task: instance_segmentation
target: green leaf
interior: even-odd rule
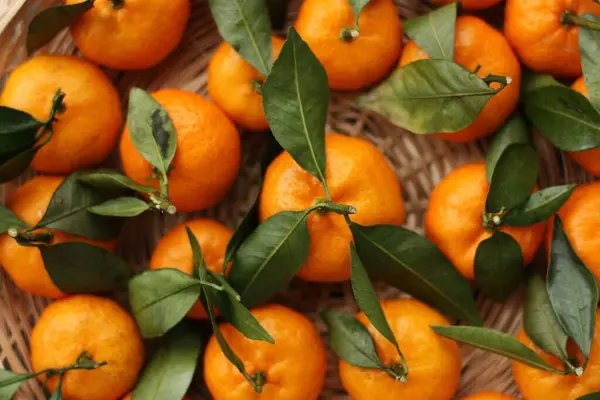
[[[525,144],[514,144],[507,147],[500,157],[497,163],[492,177],[486,202],[486,212],[491,213],[496,213],[502,210],[510,210],[525,201],[531,194],[534,188],[538,178],[539,164],[539,156],[537,152],[531,145]]]
[[[577,400],[600,400],[600,392],[595,392],[593,393],[587,394],[583,396],[578,398]]]
[[[524,327],[527,335],[538,347],[546,352],[551,353],[563,360],[567,360],[568,356],[567,349],[567,344],[568,338],[561,325],[551,305],[547,289],[545,280],[539,276],[533,275],[529,281],[524,308],[524,317],[523,315]]]
[[[550,301],[559,321],[567,334],[580,348],[586,360],[589,358],[596,324],[596,315],[598,300],[598,286],[595,278],[575,253],[564,230],[560,217],[556,215],[554,223],[547,277],[547,285]]]
[[[525,70],[523,76],[522,93],[521,95],[523,99],[529,93],[537,89],[544,87],[556,85],[557,86],[566,86],[556,80],[552,75],[546,74],[539,74],[531,71]]]
[[[164,342],[151,359],[142,374],[132,394],[132,400],[181,400],[186,393],[192,381],[202,348],[202,339],[200,333],[184,324],[180,324],[167,334]]]
[[[49,400],[63,400],[62,389],[62,385],[64,378],[64,374],[61,374],[59,378],[59,384],[58,386],[53,393]]]
[[[394,71],[389,78],[366,95],[360,96],[357,100],[359,105],[375,112],[389,119],[393,124],[417,134],[450,133],[459,131],[472,124],[491,97],[498,92],[472,72],[448,60],[434,59],[427,59],[414,62]]]
[[[319,179],[326,186],[326,177],[325,127],[329,100],[329,92],[327,76],[323,67],[311,50],[294,29],[290,28],[288,32],[288,37],[275,64],[263,88],[263,102],[265,113],[274,137],[302,168]]]
[[[119,257],[104,249],[84,242],[66,242],[47,247],[41,247],[40,251],[46,268],[52,280],[60,290],[66,293],[93,293],[119,291],[125,291],[129,280],[133,274],[129,265]]]
[[[131,190],[142,193],[152,193],[156,191],[156,189],[152,187],[139,184],[136,182],[116,171],[108,170],[96,170],[82,173],[78,178],[79,181],[87,185],[102,189],[118,189]]]
[[[586,84],[590,94],[591,102],[599,113],[600,111],[600,32],[583,27],[579,27],[579,45],[581,53],[581,60],[583,72]],[[588,13],[582,16],[596,22],[600,22],[600,18]]]
[[[544,361],[532,350],[523,344],[514,337],[503,332],[481,327],[463,326],[431,326],[435,333],[439,335],[459,342],[463,344],[471,346],[503,356],[541,370],[557,373],[562,373],[562,371],[556,370]]]
[[[57,34],[78,20],[83,14],[94,6],[94,0],[87,0],[80,3],[68,5],[61,5],[48,8],[36,15],[29,25],[28,29],[26,46],[29,55],[52,40]]]
[[[296,273],[304,263],[308,254],[310,238],[307,226],[307,217],[310,210],[298,212],[282,212],[273,216],[260,225],[245,241],[234,256],[232,268],[229,273],[229,282],[240,293],[243,303],[250,308],[265,302],[292,280]]]
[[[545,221],[555,214],[570,197],[576,185],[573,184],[569,185],[565,185],[549,187],[534,193],[525,201],[508,212],[502,219],[504,225],[513,226],[528,226]]]
[[[33,145],[35,141],[35,136],[38,131],[44,124],[39,121],[28,113],[4,106],[0,106],[0,154],[10,153]]]
[[[34,376],[31,374],[23,374],[17,373],[4,369],[0,368],[0,398],[10,400],[18,390],[23,383]]]
[[[129,101],[129,109],[127,117],[127,122],[131,138],[136,148],[144,158],[160,172],[165,177],[176,151],[177,143],[175,129],[167,112],[153,97],[142,89],[138,88],[132,88],[130,92]]]
[[[592,149],[600,146],[600,113],[596,111],[586,97],[572,89],[561,85],[550,85],[533,90],[525,96],[525,113],[536,128],[554,145],[560,149],[567,151],[580,151]]]
[[[491,182],[493,172],[503,152],[512,144],[531,144],[531,139],[529,129],[524,120],[519,114],[514,114],[509,120],[494,137],[491,142],[486,158],[486,175],[488,182]]]
[[[117,197],[119,198],[112,199],[98,205],[87,208],[91,213],[103,216],[124,217],[132,217],[137,216],[150,209],[149,204],[142,200],[136,197]]]
[[[0,159],[0,183],[4,183],[13,180],[24,172],[29,166],[40,147],[36,145],[36,147],[27,149],[16,153],[5,158]]]
[[[210,9],[220,34],[241,56],[266,77],[270,72],[272,65],[271,25],[268,8],[265,0],[209,0]]]
[[[165,268],[148,271],[134,277],[129,283],[129,299],[132,311],[142,334],[146,338],[158,337],[163,335],[182,320],[199,298],[202,288],[201,282],[176,269]]]
[[[0,205],[0,234],[6,233],[9,229],[14,228],[26,228],[29,226],[18,217],[9,209],[5,205]]]
[[[359,23],[360,12],[361,13],[363,8],[368,4],[370,0],[349,0],[351,6],[355,17],[355,23],[356,27],[359,31],[360,28]]]
[[[457,4],[454,3],[437,9],[425,15],[408,20],[403,24],[406,35],[413,40],[434,59],[445,59],[450,61],[454,60],[455,29],[457,14]]]
[[[493,234],[490,238],[486,239],[479,244],[475,256],[475,278],[476,286],[482,291],[485,296],[497,301],[502,301],[515,291],[522,280],[524,269],[524,263],[520,245],[512,236],[504,232],[498,231]]]
[[[358,253],[370,274],[408,293],[422,301],[446,313],[475,325],[482,325],[483,321],[479,315],[469,284],[456,270],[453,266],[435,246],[425,238],[401,227],[386,225],[367,227],[352,223],[350,227],[354,237]]]
[[[187,236],[191,247],[193,259],[192,262],[192,276],[197,279],[208,281],[208,274],[207,269],[200,245],[195,235],[191,229],[187,226],[185,226]]]
[[[343,360],[352,365],[363,368],[378,369],[385,369],[384,365],[377,354],[375,344],[367,328],[351,315],[344,312],[333,310],[327,310],[320,315],[328,326],[329,334],[329,341],[330,345],[338,356]]]

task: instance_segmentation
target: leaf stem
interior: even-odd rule
[[[355,214],[357,211],[354,206],[335,203],[329,200],[325,199],[317,199],[314,206],[310,210],[315,210],[321,214],[324,214],[328,212],[331,212],[342,215],[346,215]]]
[[[574,12],[570,10],[566,10],[561,17],[561,21],[563,24],[568,26],[573,25],[597,31],[600,31],[600,23],[591,20],[578,15]]]
[[[53,239],[53,235],[51,231],[39,232],[32,232],[33,228],[23,229],[25,230],[20,230],[16,228],[10,228],[7,233],[12,238],[16,240],[19,245],[24,246],[33,246],[38,247],[41,245],[49,245]]]
[[[163,213],[166,212],[167,214],[174,215],[177,211],[176,207],[172,204],[166,196],[162,194],[158,195],[151,193],[149,197],[151,207],[158,210]]]

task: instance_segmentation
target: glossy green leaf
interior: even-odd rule
[[[35,140],[35,136],[38,131],[44,124],[39,121],[28,113],[8,107],[0,106],[0,154],[5,154],[29,147],[33,146]]]
[[[66,242],[40,248],[43,260],[51,279],[60,290],[66,293],[97,293],[102,292],[125,291],[129,280],[133,274],[130,266],[121,258],[102,248],[83,242]]]
[[[87,208],[91,213],[103,216],[122,217],[132,217],[137,216],[150,209],[150,205],[144,201],[136,197],[117,197],[119,198],[111,199],[98,205]]]
[[[535,352],[523,344],[514,337],[503,332],[481,327],[463,326],[430,326],[439,335],[459,342],[463,344],[471,346],[503,356],[520,362],[535,368],[551,372],[559,373],[563,372],[555,369],[542,360]]]
[[[600,112],[600,32],[583,27],[579,27],[579,45],[581,53],[581,60],[584,78],[589,92],[591,101],[598,112]],[[600,18],[586,12],[583,17],[600,23]]]
[[[561,325],[552,307],[548,293],[545,280],[537,275],[533,275],[529,281],[528,285],[523,317],[524,327],[528,337],[541,349],[546,352],[551,353],[563,360],[568,359],[567,346],[568,337]]]
[[[353,234],[358,254],[371,275],[388,283],[408,293],[422,301],[446,313],[475,325],[482,325],[483,321],[479,315],[469,284],[456,270],[453,266],[435,246],[425,238],[415,233],[400,227],[388,225],[380,225],[368,227],[353,223],[349,226]]]
[[[82,173],[78,178],[79,181],[87,185],[103,189],[118,189],[131,190],[142,193],[151,193],[156,191],[155,188],[148,186],[139,184],[126,176],[116,171],[108,170],[96,170]]]
[[[273,134],[276,139],[301,167],[316,177],[325,185],[326,179],[325,127],[329,102],[329,92],[327,76],[323,67],[311,50],[294,29],[290,28],[288,32],[288,37],[275,64],[263,88],[263,103],[266,116]]]
[[[26,149],[6,157],[0,158],[0,183],[4,183],[13,180],[23,173],[28,168],[39,148],[39,147]]]
[[[270,73],[272,65],[271,25],[268,8],[265,0],[209,0],[210,8],[220,34],[243,58],[251,64],[262,74],[266,76]]]
[[[306,259],[310,240],[307,224],[307,217],[310,211],[298,212],[283,212],[273,216],[261,224],[245,241],[234,256],[233,264],[229,273],[229,282],[240,293],[243,303],[250,308],[265,302],[291,281]]]
[[[18,390],[23,383],[33,377],[31,374],[21,374],[17,373],[4,369],[0,368],[0,399],[10,400]]]
[[[589,358],[596,324],[596,315],[598,300],[598,287],[595,277],[586,267],[574,251],[564,230],[560,217],[556,215],[554,222],[547,276],[547,287],[551,304],[565,332],[580,348],[586,360]]]
[[[127,123],[133,144],[142,156],[162,174],[166,175],[176,151],[177,143],[175,129],[167,112],[150,94],[139,88],[132,88],[129,97],[129,109],[127,117]]]
[[[454,60],[455,27],[457,15],[457,3],[454,3],[434,10],[425,15],[413,18],[403,23],[404,30],[407,36],[414,41],[433,58],[438,59]]]
[[[520,246],[513,237],[506,233],[498,231],[478,245],[475,256],[475,279],[476,285],[482,292],[485,296],[497,301],[503,301],[517,289],[523,278],[524,267],[524,263]]]
[[[507,147],[500,157],[497,163],[492,177],[486,202],[486,212],[491,213],[496,213],[502,210],[510,210],[525,201],[531,194],[534,188],[538,178],[539,168],[539,156],[537,152],[531,145],[525,144],[514,144]]]
[[[29,55],[51,41],[61,31],[77,21],[83,14],[94,6],[94,0],[87,0],[80,3],[65,5],[60,5],[48,8],[36,15],[29,25],[28,29],[26,45]]]
[[[504,225],[513,226],[528,226],[545,221],[555,214],[570,197],[576,185],[572,184],[570,185],[565,185],[549,187],[534,193],[526,200],[522,203],[509,211],[503,218]]]
[[[359,22],[360,13],[361,13],[363,8],[368,4],[370,0],[348,0],[352,8],[355,18],[355,24],[357,29],[360,29]]]
[[[448,60],[434,59],[427,59],[414,62],[394,71],[389,78],[366,95],[357,98],[358,104],[387,118],[394,124],[417,134],[452,133],[463,129],[472,124],[490,98],[498,92],[490,87],[487,83],[472,72]]]
[[[147,338],[157,337],[163,335],[182,320],[196,302],[200,296],[202,288],[200,281],[176,269],[165,268],[147,271],[134,277],[129,283],[129,299],[131,308],[143,336]]]
[[[524,120],[519,114],[514,114],[493,138],[492,140],[486,156],[486,175],[488,182],[491,182],[493,172],[502,154],[510,145],[517,144],[531,144],[531,137],[527,126]]]
[[[0,205],[0,234],[6,233],[10,228],[28,228],[27,224],[18,217],[9,209],[5,205]]]
[[[198,332],[185,324],[181,324],[166,334],[164,342],[152,357],[143,372],[132,394],[132,400],[181,400],[186,393],[192,381],[202,348],[202,337]]]
[[[554,145],[560,149],[568,151],[579,151],[588,150],[600,146],[600,113],[596,111],[587,98],[570,88],[560,85],[549,85],[534,90],[528,93],[525,98],[525,113],[534,126]]]

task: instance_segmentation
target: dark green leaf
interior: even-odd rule
[[[580,348],[587,361],[589,357],[596,324],[596,315],[598,300],[598,286],[595,278],[575,253],[563,228],[561,218],[557,215],[554,222],[549,261],[547,285],[550,301],[559,321],[567,334]]]
[[[475,281],[478,288],[482,291],[485,296],[497,301],[502,301],[515,291],[522,280],[524,268],[524,263],[520,246],[513,237],[506,233],[499,231],[494,233],[491,237],[481,242],[476,250],[475,259]]]
[[[357,99],[359,105],[374,111],[390,120],[393,124],[417,134],[452,133],[463,129],[472,124],[488,101],[497,91],[489,87],[487,83],[472,72],[448,60],[434,59],[427,59],[414,62],[394,71],[388,79],[369,93]]]
[[[202,348],[201,334],[184,324],[180,324],[167,334],[164,342],[151,359],[142,374],[132,394],[132,400],[181,400],[186,393],[191,383]]]
[[[75,22],[87,11],[92,8],[94,4],[94,0],[87,0],[80,3],[68,5],[61,5],[48,8],[36,15],[29,25],[27,37],[27,50],[29,55],[52,40],[57,34]]]
[[[136,197],[117,197],[119,198],[112,199],[98,205],[87,208],[91,213],[103,216],[124,217],[132,217],[137,216],[150,209],[149,204],[142,200]]]
[[[30,165],[39,147],[33,147],[35,148],[30,148],[9,156],[0,160],[0,183],[4,183],[14,179],[23,173]]]
[[[359,20],[360,14],[363,8],[368,4],[370,0],[349,0],[351,6],[355,17],[355,24],[357,29],[360,29],[359,22]]]
[[[193,260],[192,263],[192,274],[194,278],[203,280],[208,282],[208,274],[207,269],[200,245],[195,235],[191,229],[187,225],[185,228],[192,251]]]
[[[503,332],[481,327],[461,326],[430,326],[437,334],[464,344],[488,351],[518,361],[535,368],[551,372],[560,373],[562,372],[553,368],[545,362],[532,350],[520,342],[514,337]]]
[[[519,114],[515,114],[510,119],[492,139],[486,158],[486,175],[488,182],[491,182],[493,172],[497,164],[500,157],[507,147],[513,144],[527,144],[531,143],[531,139],[528,128],[524,120]]]
[[[209,0],[210,9],[220,34],[243,58],[251,64],[262,74],[266,76],[270,73],[272,65],[271,27],[269,13],[265,0]]]
[[[161,174],[166,175],[176,151],[177,143],[175,129],[167,112],[152,96],[143,90],[138,88],[132,88],[130,92],[129,101],[129,109],[127,117],[127,122],[130,134],[135,147],[146,160],[158,170]]]
[[[271,23],[274,30],[280,30],[284,28],[287,19],[288,13],[288,6],[289,0],[266,0],[269,12],[270,18]]]
[[[24,382],[32,378],[32,374],[21,374],[0,368],[0,399],[10,400]]]
[[[296,273],[305,261],[308,253],[310,239],[306,220],[310,210],[299,212],[284,212],[274,215],[259,226],[247,239],[235,254],[229,276],[230,283],[241,295],[243,303],[250,308],[265,302],[284,286],[291,281]]]
[[[6,233],[10,228],[28,228],[27,224],[18,217],[9,209],[5,205],[0,205],[0,234]]]
[[[275,64],[263,88],[263,102],[266,116],[273,134],[276,139],[301,167],[316,177],[325,185],[326,167],[325,138],[325,128],[329,99],[329,93],[327,76],[323,67],[311,50],[294,29],[290,28],[288,32],[288,37]]]
[[[577,400],[600,400],[600,392],[593,392],[595,393],[591,393],[578,398]]]
[[[35,136],[37,132],[44,124],[31,115],[19,110],[3,106],[0,106],[0,153],[5,154],[13,152],[33,145],[35,141]]]
[[[455,29],[457,14],[457,4],[454,3],[430,12],[426,15],[410,19],[403,24],[406,35],[415,42],[433,58],[454,61],[454,55]]]
[[[503,219],[504,224],[510,226],[528,226],[545,221],[555,214],[570,197],[576,185],[565,185],[546,188],[532,194],[529,198],[519,205],[508,212],[508,213]]]
[[[116,171],[106,170],[96,170],[94,171],[84,172],[79,176],[78,180],[87,185],[103,189],[120,189],[131,190],[142,193],[151,193],[156,191],[156,189],[152,187],[139,184],[136,182]]]
[[[581,60],[584,77],[590,96],[592,103],[598,112],[600,112],[600,32],[583,27],[579,27],[579,44],[581,52]],[[600,22],[600,18],[588,13],[582,15],[588,19],[592,20],[596,22]]]
[[[52,280],[60,290],[66,293],[93,293],[119,291],[127,290],[127,284],[133,273],[129,265],[123,260],[105,249],[83,242],[66,242],[47,247],[40,248],[42,257],[47,270]]]
[[[382,225],[367,227],[352,223],[351,228],[359,256],[371,274],[427,303],[443,312],[477,325],[484,324],[479,314],[468,283],[456,270],[453,266],[435,246],[425,238],[405,229],[395,226]]]
[[[539,157],[537,152],[531,145],[525,144],[514,144],[507,147],[500,157],[495,167],[486,201],[486,212],[491,213],[496,213],[502,210],[510,210],[525,201],[531,194],[534,188],[538,178],[539,164]]]
[[[572,89],[561,85],[550,85],[533,90],[526,95],[525,102],[525,113],[538,130],[553,144],[560,149],[568,151],[579,151],[591,149],[600,146],[600,114],[593,107],[586,97]]]
[[[567,351],[567,344],[568,338],[561,325],[551,305],[547,289],[545,280],[537,275],[533,275],[529,281],[527,291],[524,309],[524,327],[528,337],[541,349],[557,356],[562,360],[566,360],[568,356]]]
[[[176,269],[165,268],[147,271],[131,279],[129,286],[129,299],[133,313],[143,336],[147,338],[161,336],[182,320],[199,298],[202,287],[199,281]]]

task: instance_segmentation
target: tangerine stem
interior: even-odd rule
[[[591,20],[577,15],[574,11],[566,10],[561,17],[561,22],[565,25],[575,25],[596,31],[600,31],[600,23]]]
[[[346,27],[341,30],[339,34],[339,38],[343,41],[349,43],[355,40],[359,37],[359,30],[353,27]]]
[[[251,80],[251,85],[254,91],[258,94],[262,96],[263,92],[263,87],[264,83],[263,79],[257,77]]]
[[[255,386],[255,390],[257,393],[261,393],[263,387],[266,383],[267,382],[267,378],[265,373],[261,371],[254,373],[251,377],[252,380]]]
[[[12,238],[16,240],[19,244],[23,246],[44,244],[46,245],[50,244],[53,238],[53,234],[49,231],[43,232],[39,232],[35,233],[29,230],[19,230],[15,228],[10,228],[7,233]]]
[[[513,81],[510,77],[506,77],[498,75],[488,74],[487,76],[483,78],[484,82],[489,85],[492,83],[500,83],[501,87],[497,89],[494,89],[497,93],[501,91]]]
[[[123,8],[125,4],[125,1],[123,0],[110,0],[111,7],[116,10]]]

